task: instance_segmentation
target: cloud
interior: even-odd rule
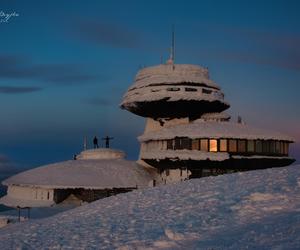
[[[0,86],[0,93],[5,94],[22,94],[36,92],[42,90],[42,88],[38,87],[18,87],[4,86]]]
[[[300,33],[276,32],[265,30],[250,29],[246,27],[240,28],[217,25],[200,26],[200,27],[213,36],[206,38],[210,41],[207,49],[198,51],[203,56],[217,60],[231,61],[261,65],[265,65],[283,69],[286,69],[300,71]],[[225,43],[219,43],[219,40],[223,40]],[[199,28],[198,23],[196,28]]]
[[[119,48],[134,48],[138,47],[141,43],[141,38],[139,33],[135,31],[131,30],[124,26],[115,24],[116,23],[111,23],[100,21],[91,21],[93,20],[85,21],[81,20],[74,23],[76,25],[72,24],[73,30],[73,34],[82,39],[96,44],[101,44]]]
[[[100,77],[86,71],[82,65],[70,64],[43,64],[37,65],[27,58],[23,56],[18,55],[0,55],[0,78],[7,79],[16,79],[14,80],[25,79],[36,80],[50,83],[66,85],[69,84],[85,84],[90,82]]]
[[[98,97],[93,97],[95,98],[90,98],[82,100],[84,101],[84,103],[96,106],[110,106],[112,103],[109,101],[105,99]]]

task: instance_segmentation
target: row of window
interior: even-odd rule
[[[166,150],[164,149],[178,150],[182,149],[195,150],[199,150],[209,152],[225,152],[247,154],[252,154],[275,155],[288,155],[289,143],[287,142],[275,140],[256,140],[234,139],[191,139],[186,137],[178,138],[180,137],[171,140],[157,141],[151,141],[146,144],[147,149],[159,149]]]
[[[220,95],[222,97],[223,97],[225,96],[221,93],[208,89],[202,88],[201,90],[203,94],[210,94],[215,93],[213,94]],[[185,86],[184,91],[189,92],[197,92],[199,89],[191,87],[186,87]],[[179,87],[169,87],[165,89],[168,91],[172,91],[177,92],[175,91],[179,91],[182,89]],[[151,89],[152,92],[158,92],[162,89]],[[137,92],[136,94],[138,94]]]

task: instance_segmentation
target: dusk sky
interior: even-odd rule
[[[88,137],[90,147],[94,136],[103,137],[107,135],[113,136],[112,147],[124,150],[130,160],[138,159],[139,145],[136,137],[143,133],[145,119],[120,109],[119,105],[123,95],[132,83],[139,68],[159,64],[162,57],[165,62],[168,58],[171,41],[171,26],[175,24],[176,42],[176,63],[184,63],[201,65],[209,68],[211,77],[222,89],[231,107],[228,111],[234,121],[239,114],[247,124],[278,131],[292,136],[296,142],[291,147],[291,155],[300,161],[300,1],[145,1],[23,1],[1,0],[0,5],[0,102],[0,161],[6,166],[8,161],[21,166],[31,167],[53,162],[72,159],[73,155],[82,151],[84,135]],[[1,13],[16,13],[6,23]]]

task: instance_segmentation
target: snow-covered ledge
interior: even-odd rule
[[[123,151],[119,150],[112,149],[106,148],[96,148],[98,149],[93,149],[82,151],[78,156],[77,154],[76,159],[81,160],[89,160],[96,159],[94,160],[105,159],[123,159],[127,156],[126,155]]]

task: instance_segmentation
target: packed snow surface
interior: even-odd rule
[[[48,165],[26,171],[13,176],[1,182],[5,185],[15,185],[35,187],[54,188],[77,188],[94,189],[117,188],[141,187],[148,186],[148,183],[153,179],[143,166],[140,165],[135,162],[122,159],[99,160],[91,159],[86,159],[82,160],[72,160]]]
[[[192,180],[171,185],[135,191],[103,199],[87,205],[41,220],[34,220],[6,226],[0,230],[0,249],[147,249],[299,249],[300,243],[300,165],[287,167],[261,170]]]
[[[281,140],[290,141],[294,140],[289,136],[284,135],[278,132],[257,128],[252,126],[240,123],[215,121],[205,121],[202,119],[198,119],[191,123],[164,128],[158,131],[150,132],[146,133],[139,137],[140,141],[158,140],[173,139],[176,137],[188,137],[193,139],[200,138],[212,138],[216,139],[223,138],[248,139]]]
[[[107,148],[99,148],[95,149],[91,149],[83,151],[78,155],[77,154],[76,159],[122,159],[126,156],[124,152],[120,150],[118,150]]]
[[[148,86],[154,86],[158,84],[164,84],[185,83],[193,83],[201,85],[203,84],[209,87],[214,87],[212,88],[220,89],[213,81],[209,79],[209,73],[207,68],[204,68],[197,65],[185,64],[176,64],[174,65],[163,64],[141,69],[136,76],[134,84],[130,87],[129,91],[138,88],[142,88]]]

